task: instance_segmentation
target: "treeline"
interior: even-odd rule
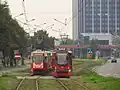
[[[31,36],[29,42],[32,46],[33,49],[38,49],[47,50],[55,48],[54,47],[54,42],[55,38],[53,37],[49,37],[49,33],[48,35],[47,31],[41,30],[36,31],[38,32],[34,32],[34,36]]]
[[[37,31],[39,32],[34,33],[34,36],[31,37],[29,34],[24,31],[23,27],[20,26],[16,19],[13,19],[11,13],[10,15],[10,10],[6,1],[4,4],[0,4],[0,52],[3,52],[3,56],[5,56],[2,58],[8,57],[9,59],[10,66],[13,66],[14,58],[14,50],[18,50],[20,51],[22,56],[26,54],[24,53],[27,52],[27,48],[32,46],[31,50],[34,49],[49,49],[54,48],[54,39],[53,37],[49,37],[47,32],[42,30]]]
[[[10,10],[7,3],[5,2],[4,4],[0,4],[0,51],[3,52],[4,59],[5,57],[9,57],[9,60],[10,66],[13,66],[14,52],[12,52],[16,49],[19,49],[22,53],[22,51],[24,47],[24,45],[25,47],[27,43],[27,39],[26,35],[27,37],[26,33],[27,34],[24,30],[18,23],[15,19],[12,18],[12,15],[10,15]]]

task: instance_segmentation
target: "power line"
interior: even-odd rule
[[[78,9],[78,12],[73,14],[76,14],[72,16],[72,18],[65,24],[67,25],[75,18],[77,17],[78,13],[82,11],[83,7],[83,5],[82,7],[79,11]],[[82,4],[83,4],[83,1],[85,0],[82,0]]]
[[[66,18],[65,21],[65,23],[64,23],[60,21],[56,20],[57,21],[60,23],[64,24],[65,26],[60,29],[62,30],[58,32],[62,32],[63,30],[63,28],[64,30],[67,25],[68,27],[68,25],[73,19],[77,17],[78,13],[82,11],[83,7],[82,5],[81,9],[79,9],[77,13],[74,13],[71,19],[67,22]],[[82,4],[85,3],[84,0],[82,0],[81,4],[82,2]],[[54,29],[53,31],[55,31]],[[55,20],[55,19],[54,18],[54,20]]]
[[[24,12],[26,23],[28,21],[26,13],[25,5],[24,1],[26,0],[23,0],[22,3],[22,5]]]

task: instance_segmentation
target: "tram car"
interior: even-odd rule
[[[57,78],[60,77],[65,77],[69,78],[72,74],[72,65],[71,65],[69,60],[66,59],[67,55],[67,51],[64,50],[60,51],[62,50],[58,50],[57,53],[57,58],[54,70],[53,69],[52,75]]]
[[[45,53],[47,53],[48,65],[48,69],[51,70],[51,63],[52,55],[52,51],[45,51]]]
[[[51,52],[38,50],[36,50],[32,52],[31,55],[32,60],[31,65],[31,75],[40,74],[42,75],[48,72],[49,68],[49,62],[51,58],[50,53],[51,55]]]

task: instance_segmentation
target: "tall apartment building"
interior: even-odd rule
[[[73,39],[79,39],[81,33],[87,33],[89,36],[92,32],[92,35],[98,34],[96,35],[101,34],[102,36],[103,32],[105,34],[111,34],[115,33],[120,32],[120,0],[73,0],[73,18],[74,16],[73,23]]]

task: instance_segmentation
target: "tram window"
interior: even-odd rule
[[[47,61],[49,59],[46,57],[44,57],[44,61]]]
[[[34,62],[34,58],[32,56],[31,59],[32,57],[32,62]]]
[[[58,57],[57,64],[62,65],[63,65],[67,64],[66,55],[67,54],[61,54],[63,55],[58,55],[56,56]]]
[[[34,62],[39,62],[44,60],[44,57],[42,56],[34,56],[33,59]]]
[[[51,54],[48,54],[48,60],[52,59],[51,58]]]

